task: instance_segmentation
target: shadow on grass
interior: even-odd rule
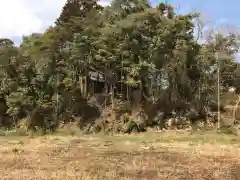
[[[213,132],[195,132],[197,133],[189,134],[182,134],[168,135],[168,133],[146,133],[134,135],[114,135],[110,136],[104,135],[93,135],[91,136],[106,140],[120,143],[126,141],[133,143],[139,144],[140,143],[160,143],[183,142],[187,142],[191,144],[203,144],[207,143],[212,144],[239,144],[240,142],[240,137],[232,134],[219,133]]]
[[[49,136],[68,136],[89,138],[93,137],[104,141],[110,141],[120,143],[127,142],[136,144],[153,143],[160,143],[183,142],[187,142],[192,145],[209,143],[210,144],[240,144],[240,136],[235,135],[225,129],[223,129],[219,132],[208,131],[196,132],[191,134],[186,132],[182,133],[174,132],[176,133],[170,132],[149,132],[137,134],[127,135],[123,134],[107,135],[99,133],[99,134],[84,135],[79,129],[74,128],[72,129],[59,129],[55,132],[46,134]],[[0,130],[0,137],[15,137],[19,136],[23,137],[25,136],[29,136],[29,134],[22,130],[18,130],[6,131]],[[31,135],[31,137],[37,137],[42,136],[42,132],[38,131]]]

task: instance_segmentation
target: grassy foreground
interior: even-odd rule
[[[121,136],[106,136],[102,135],[88,136],[72,136],[52,135],[41,137],[32,138],[26,137],[0,137],[0,154],[1,158],[0,169],[1,180],[26,180],[49,180],[53,179],[68,180],[160,180],[177,180],[175,179],[184,180],[236,180],[240,179],[240,138],[236,136],[225,135],[223,134],[205,133],[204,135],[196,134],[195,135],[170,133],[154,133],[156,132],[137,135]]]

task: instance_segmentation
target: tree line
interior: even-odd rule
[[[27,129],[34,129],[36,125],[54,132],[61,122],[66,122],[70,120],[78,121],[79,127],[90,129],[93,125],[98,132],[107,128],[109,132],[114,130],[127,132],[125,126],[137,127],[138,130],[143,129],[147,126],[157,125],[163,127],[166,119],[173,116],[173,112],[178,116],[187,117],[193,123],[201,119],[208,119],[210,112],[217,112],[217,71],[220,70],[220,86],[221,98],[232,87],[236,87],[236,94],[239,90],[238,73],[238,64],[234,56],[239,51],[238,36],[232,33],[226,35],[210,33],[204,43],[200,43],[196,37],[196,21],[200,15],[196,13],[176,14],[174,7],[166,3],[160,3],[153,8],[148,0],[113,0],[109,6],[104,7],[98,4],[96,0],[68,0],[62,10],[61,14],[56,20],[54,26],[49,27],[43,34],[36,33],[23,37],[23,41],[19,47],[15,46],[12,40],[5,38],[0,39],[0,77],[1,111],[0,126],[7,128],[18,128],[20,120],[25,118]],[[224,102],[221,102],[221,110],[224,111]],[[157,116],[162,112],[162,117]]]

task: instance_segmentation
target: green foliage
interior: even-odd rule
[[[165,106],[169,106],[169,111],[179,109],[178,102],[194,104],[195,111],[200,113],[204,108],[209,106],[209,102],[215,99],[217,81],[216,70],[220,67],[221,82],[219,82],[224,93],[230,86],[239,86],[236,76],[237,63],[234,59],[234,53],[238,51],[237,36],[231,34],[227,36],[219,35],[210,37],[209,41],[203,44],[196,42],[194,38],[194,19],[200,15],[191,13],[182,15],[178,15],[174,12],[174,8],[168,4],[162,3],[153,8],[147,0],[114,0],[110,6],[103,8],[94,0],[68,0],[56,22],[56,26],[50,27],[42,34],[33,34],[24,38],[20,47],[15,47],[12,41],[8,39],[0,39],[0,75],[1,79],[0,86],[1,101],[7,105],[7,115],[18,119],[29,115],[34,109],[39,108],[53,107],[55,117],[50,120],[54,122],[66,115],[84,116],[83,105],[86,105],[87,98],[96,92],[100,85],[90,80],[89,73],[96,72],[101,75],[105,85],[102,91],[106,97],[110,96],[114,106],[114,99],[133,101],[129,97],[134,90],[141,90],[140,99],[144,102],[154,99],[165,102]],[[130,129],[138,125],[129,122]],[[219,53],[218,62],[215,56],[215,50]]]

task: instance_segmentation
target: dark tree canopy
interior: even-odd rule
[[[192,109],[200,116],[208,114],[206,109],[210,109],[211,102],[216,102],[217,94],[217,71],[220,67],[220,75],[221,97],[232,86],[236,87],[239,93],[239,66],[233,56],[238,50],[237,36],[233,34],[225,35],[212,35],[207,42],[199,44],[196,40],[194,34],[195,27],[194,21],[200,14],[177,14],[172,6],[163,2],[153,8],[148,0],[114,0],[108,7],[103,7],[95,0],[68,0],[62,10],[53,27],[49,27],[43,34],[34,33],[29,36],[24,37],[21,46],[16,48],[10,39],[0,39],[0,74],[1,78],[0,87],[1,100],[5,106],[2,116],[10,116],[15,120],[27,116],[37,109],[51,108],[54,115],[47,119],[56,125],[60,120],[69,119],[73,116],[78,117],[84,117],[84,123],[88,121],[88,114],[104,114],[105,110],[109,108],[116,114],[127,109],[132,111],[142,103],[141,109],[154,109],[154,113],[147,114],[150,120],[159,111],[164,111],[164,117],[169,117],[172,111],[179,113],[188,112]],[[214,53],[218,51],[218,59]]]

